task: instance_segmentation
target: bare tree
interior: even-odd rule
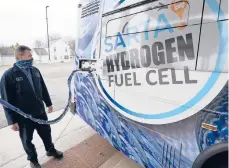
[[[52,41],[57,40],[62,38],[60,34],[52,34],[50,35],[49,36],[49,40]]]
[[[67,41],[70,47],[70,48],[74,53],[75,51],[75,40],[70,40],[68,41]]]
[[[36,48],[40,48],[45,44],[40,40],[35,40],[34,45]]]
[[[74,38],[70,36],[67,36],[63,38],[68,44],[70,48],[72,51],[73,52],[75,52],[75,39]]]
[[[15,50],[19,45],[19,43],[14,44],[16,45],[12,45],[9,47],[13,48],[14,52]]]

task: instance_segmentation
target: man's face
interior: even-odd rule
[[[32,55],[31,51],[27,50],[26,49],[23,53],[22,52],[20,56],[19,54],[19,59],[22,60],[28,60],[32,59]]]

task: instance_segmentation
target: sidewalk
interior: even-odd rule
[[[75,162],[79,160],[74,158],[79,158],[79,147],[81,152],[88,153],[90,154],[89,148],[85,148],[85,144],[97,144],[97,149],[99,144],[103,144],[104,150],[110,151],[109,155],[108,155],[101,160],[101,162],[93,166],[88,165],[89,168],[93,167],[106,168],[129,168],[127,167],[136,168],[141,168],[137,164],[125,156],[109,145],[101,137],[97,135],[95,131],[90,127],[81,119],[76,115],[74,116],[69,112],[59,123],[52,125],[52,132],[53,142],[56,142],[55,145],[57,149],[62,151],[66,154],[63,161],[64,164],[57,167],[66,168],[66,164],[68,168],[83,168],[82,166],[78,167]],[[13,131],[8,127],[0,129],[0,168],[29,168],[28,162],[21,143],[18,133]],[[44,164],[46,168],[51,168],[49,165],[57,164],[55,160],[46,156],[42,141],[35,131],[33,141],[37,149],[38,156],[41,164]],[[53,119],[60,115],[61,111],[49,114],[49,119]],[[95,156],[99,150],[95,150]],[[78,156],[74,155],[77,151]],[[63,131],[66,126],[67,127],[63,133]],[[99,149],[103,149],[100,146]],[[61,132],[63,134],[60,136]],[[57,140],[58,136],[60,138]],[[98,155],[102,155],[101,153]]]

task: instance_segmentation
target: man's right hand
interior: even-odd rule
[[[14,123],[16,124],[10,125],[10,128],[14,131],[18,131],[19,130],[19,126],[18,123]]]

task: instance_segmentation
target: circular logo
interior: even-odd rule
[[[142,40],[138,47],[129,49],[125,42],[130,40],[130,36],[119,35],[109,40],[114,42],[114,52],[108,56],[102,57],[103,65],[103,72],[101,72],[100,78],[96,81],[99,89],[103,96],[112,107],[125,116],[133,120],[140,122],[154,124],[163,124],[175,122],[191,116],[202,109],[211,102],[225,84],[227,80],[227,74],[221,73],[224,67],[226,61],[222,61],[227,57],[227,50],[225,46],[228,42],[227,36],[223,36],[223,31],[227,30],[227,22],[216,22],[214,31],[218,33],[217,42],[219,47],[216,53],[217,57],[214,68],[211,72],[201,72],[195,70],[196,66],[198,42],[200,25],[187,27],[183,30],[167,29],[158,41],[149,41],[155,36],[156,32],[147,34],[148,41],[143,41],[143,36],[146,37],[146,34],[142,33],[140,35]],[[218,15],[218,11],[215,10],[217,2],[207,0],[206,2],[214,14]],[[178,62],[184,58],[184,53],[186,54],[188,61]],[[138,35],[131,37],[135,39],[136,44]],[[156,66],[156,63],[165,64],[161,66]],[[112,44],[112,43],[105,40],[105,44]],[[117,49],[122,45],[124,50]],[[158,16],[163,20],[163,15]],[[174,9],[179,7],[175,6]]]

